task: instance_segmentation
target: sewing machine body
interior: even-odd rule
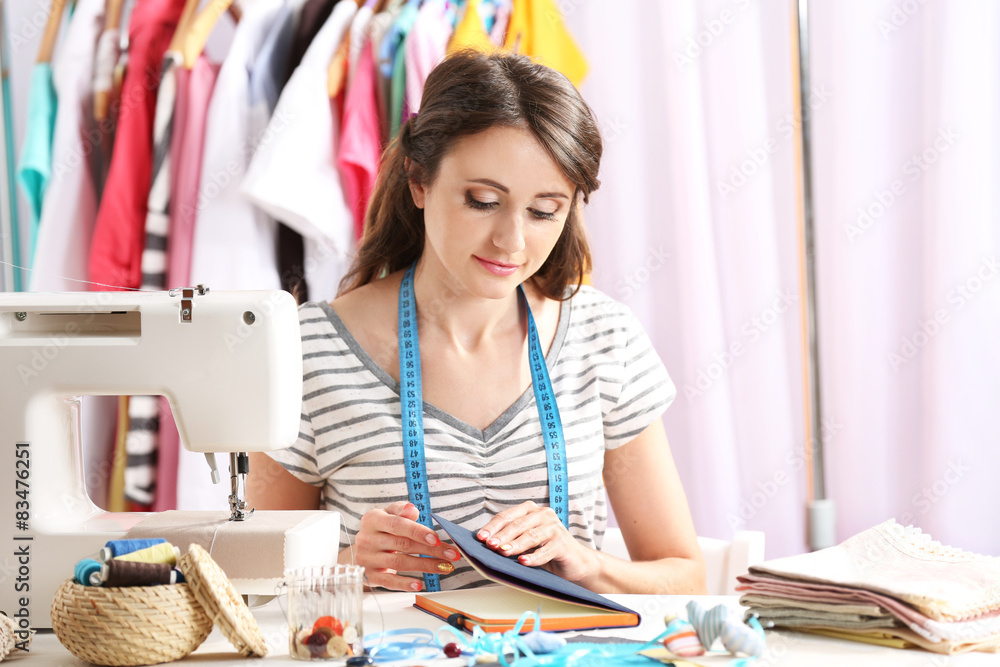
[[[29,615],[31,628],[49,627],[49,607],[57,586],[72,575],[74,562],[95,552],[109,539],[119,538],[146,515],[107,512],[94,505],[87,492],[80,448],[77,396],[89,395],[164,395],[170,402],[183,446],[194,452],[272,451],[292,444],[298,435],[301,406],[301,349],[296,303],[286,292],[204,292],[186,291],[0,295],[0,366],[8,374],[0,391],[0,524],[0,608],[19,621]]]

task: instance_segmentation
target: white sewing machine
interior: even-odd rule
[[[272,550],[279,560],[265,563],[266,572],[240,592],[272,592],[283,567],[334,564],[339,540],[339,514],[332,512],[252,513],[238,492],[246,452],[277,450],[295,442],[301,411],[301,347],[296,304],[286,292],[211,292],[202,287],[166,292],[106,292],[48,294],[0,293],[0,368],[6,369],[0,395],[0,611],[34,628],[50,627],[49,610],[55,589],[73,574],[74,564],[148,519],[167,519],[158,526],[218,525],[211,538],[216,546],[240,538],[245,524],[259,544],[262,532],[286,538]],[[225,513],[168,512],[157,515],[107,512],[94,505],[86,490],[79,433],[79,400],[83,395],[163,395],[169,399],[183,446],[198,453],[230,452],[230,504],[233,520],[248,519],[241,524],[227,523]],[[297,537],[274,527],[283,523],[295,526]],[[185,551],[189,543],[174,542]]]

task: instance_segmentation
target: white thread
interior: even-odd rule
[[[213,551],[215,541],[219,531],[221,528],[230,522],[226,521],[218,525],[214,533],[213,537],[208,550],[209,555],[211,556]]]
[[[379,633],[380,639],[377,645],[381,645],[384,640],[385,629],[384,615],[374,587],[370,584],[366,570],[364,577],[365,583],[368,587],[376,604],[379,613],[381,629]],[[351,562],[356,564],[353,546],[353,542],[351,538],[350,532],[347,526],[343,525],[344,530],[347,537],[351,554]]]
[[[107,284],[79,279],[46,272],[40,272],[47,276],[84,284],[93,285],[112,288],[118,290],[124,290],[142,292],[154,292],[163,290],[154,290],[128,287],[124,286]],[[37,272],[37,270],[0,260],[0,265],[4,265],[12,267],[19,270],[26,271]]]

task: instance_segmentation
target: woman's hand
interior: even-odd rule
[[[459,560],[461,554],[454,548],[442,543],[436,533],[418,522],[419,514],[417,508],[412,504],[400,501],[381,509],[369,510],[362,518],[361,527],[355,538],[354,551],[354,563],[365,567],[366,576],[370,586],[380,586],[393,590],[420,591],[423,587],[422,579],[399,575],[398,572],[448,574],[455,569],[451,562]],[[350,550],[346,549],[343,553],[350,557]]]
[[[500,512],[476,533],[476,537],[494,551],[507,556],[518,556],[518,562],[524,565],[542,567],[568,580],[579,582],[593,577],[599,568],[597,553],[578,542],[561,523],[553,509],[539,506],[530,500],[515,507]]]

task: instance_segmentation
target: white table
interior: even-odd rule
[[[756,667],[853,667],[860,664],[886,667],[999,666],[1000,655],[977,653],[954,656],[945,656],[919,650],[900,650],[794,632],[768,630],[767,635],[767,652],[756,663]],[[443,621],[412,607],[414,594],[385,592],[366,595],[364,606],[364,628],[368,635],[386,629],[423,628],[435,631],[443,625]],[[589,631],[584,635],[619,637],[647,641],[664,630],[663,617],[669,613],[685,616],[684,607],[690,596],[610,595],[608,597],[642,614],[642,623],[638,628]],[[273,664],[279,662],[300,667],[305,663],[291,659],[288,654],[287,624],[277,600],[252,610],[269,644],[270,654],[263,660]],[[71,655],[51,632],[36,634],[29,654],[16,653],[9,659],[12,666],[19,660],[30,660],[31,667],[83,667],[87,664]],[[253,663],[241,658],[216,627],[201,647],[180,663],[187,665],[204,665],[214,667],[250,667]],[[467,661],[442,659],[409,662],[379,663],[399,667],[406,665],[424,665],[438,667],[465,665]],[[741,610],[736,596],[703,596],[698,598],[706,609],[722,603]]]

